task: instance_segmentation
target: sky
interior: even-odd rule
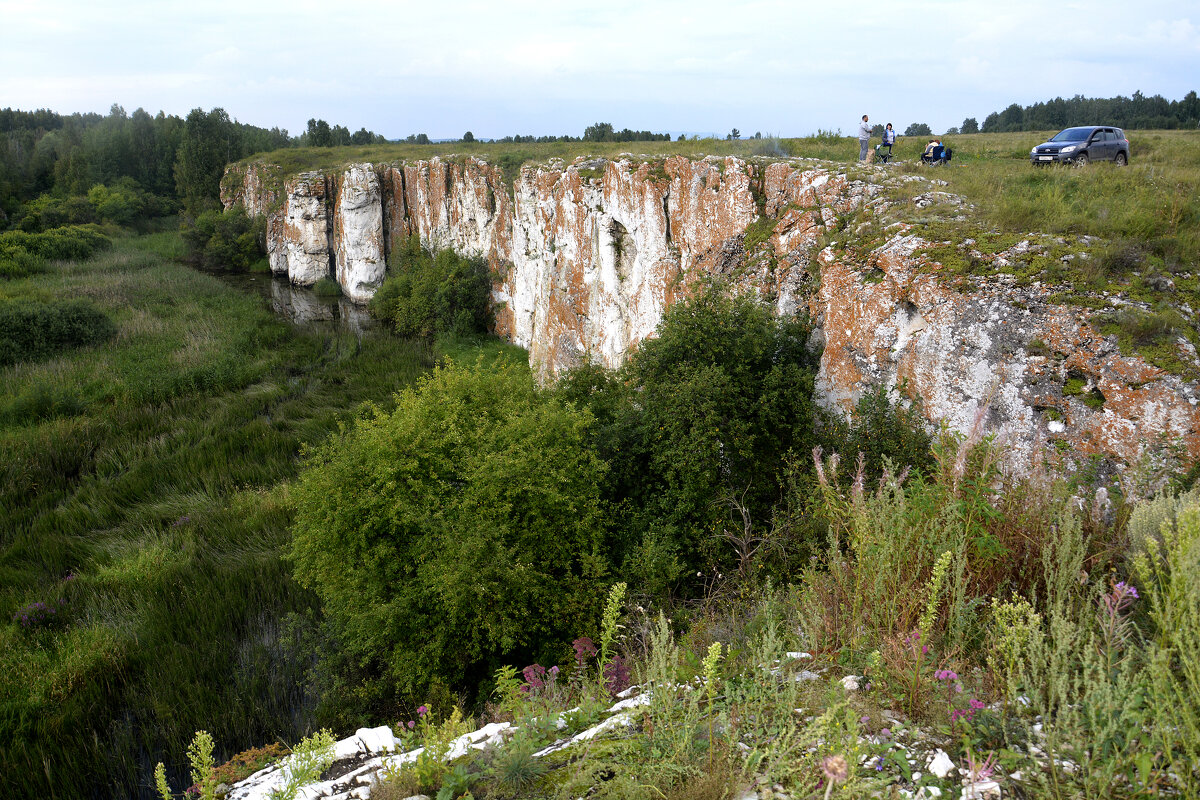
[[[515,134],[579,134],[592,123],[671,132],[800,136],[826,129],[852,135],[862,114],[902,130],[914,121],[928,124],[937,132],[1006,107],[1079,94],[1098,98],[1141,92],[1177,100],[1200,85],[1200,4],[1193,0],[1063,2],[927,0],[846,3],[608,0],[604,4],[569,0],[434,0],[385,2],[178,0],[0,0],[5,45],[0,50],[0,107],[107,113],[113,104],[184,116],[193,108],[223,108],[238,121],[300,134],[311,117],[400,139],[414,132],[454,139],[469,130],[479,139]]]

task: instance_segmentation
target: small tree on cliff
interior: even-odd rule
[[[623,575],[650,593],[670,591],[683,576],[714,566],[729,566],[733,551],[722,537],[735,502],[749,514],[758,531],[769,527],[773,504],[780,498],[784,454],[810,452],[815,443],[813,394],[816,356],[807,349],[809,328],[805,320],[778,317],[755,300],[713,291],[670,307],[655,338],[645,340],[623,369],[616,373],[589,366],[565,374],[558,385],[565,399],[591,410],[596,419],[594,445],[610,466],[604,494],[625,517],[613,527],[612,560],[624,563]]]

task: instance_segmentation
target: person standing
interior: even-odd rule
[[[859,161],[862,162],[866,161],[867,157],[871,128],[868,121],[868,115],[864,114],[859,125],[858,136],[860,147]]]

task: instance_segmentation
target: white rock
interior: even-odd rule
[[[369,300],[382,281],[386,267],[384,252],[383,211],[379,181],[370,164],[357,164],[351,166],[343,175],[338,197],[334,229],[337,279],[347,297],[362,304]]]
[[[387,726],[381,726],[374,728],[361,728],[357,730],[355,735],[368,753],[387,753],[394,752],[397,748],[397,742],[391,729]]]
[[[793,660],[808,659],[812,659],[813,657],[810,653],[804,652],[786,652],[786,657]]]
[[[929,771],[941,779],[943,779],[955,769],[955,765],[948,755],[943,750],[938,749],[928,763]]]
[[[987,779],[966,784],[962,791],[961,800],[1000,800],[1002,793],[999,784],[993,780]]]
[[[846,691],[858,691],[860,688],[860,676],[852,675],[846,675],[840,680],[841,684]]]

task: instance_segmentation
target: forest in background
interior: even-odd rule
[[[235,121],[222,108],[192,110],[184,119],[161,111],[155,116],[140,108],[129,114],[115,103],[107,116],[93,113],[60,114],[49,110],[24,111],[7,108],[0,110],[0,230],[15,228],[33,232],[68,224],[108,222],[120,225],[175,213],[182,207],[198,212],[217,205],[220,178],[226,164],[253,154],[292,147],[383,143],[384,137],[364,129],[352,134],[343,126],[311,118],[304,133],[295,137],[279,127],[267,129]]]

